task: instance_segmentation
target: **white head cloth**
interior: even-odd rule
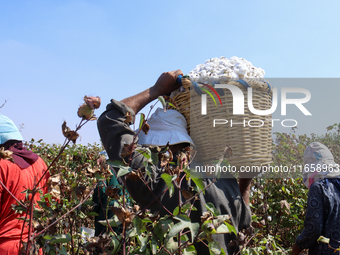
[[[164,113],[163,109],[158,108],[147,121],[150,127],[149,131],[147,135],[142,131],[138,134],[139,140],[139,144],[146,146],[164,146],[169,142],[170,145],[173,145],[183,143],[189,143],[193,146],[195,146],[192,140],[188,134],[186,129],[187,123],[183,115],[176,110],[168,110]]]
[[[304,153],[304,161],[303,180],[305,185],[309,188],[311,184],[325,178],[339,178],[340,176],[339,166],[334,162],[334,158],[332,154],[328,148],[324,145],[318,142],[312,142],[306,149]]]

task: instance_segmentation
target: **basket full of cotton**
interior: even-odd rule
[[[239,168],[245,166],[257,166],[270,164],[272,160],[271,150],[272,144],[272,115],[259,114],[259,111],[264,111],[270,109],[272,105],[272,89],[270,84],[264,79],[265,71],[243,58],[234,57],[230,58],[221,57],[206,60],[203,64],[199,64],[182,79],[182,87],[171,95],[175,102],[179,111],[184,115],[188,124],[188,131],[196,146],[197,153],[196,160],[207,163],[219,160],[225,156],[231,165]],[[249,110],[249,100],[252,105]]]

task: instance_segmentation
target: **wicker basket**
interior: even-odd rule
[[[230,81],[226,84],[234,85],[241,89],[245,98],[244,115],[233,115],[233,98],[230,90],[224,89],[224,95],[220,95],[223,105],[216,106],[212,99],[208,97],[207,102],[207,115],[201,115],[201,97],[195,93],[192,82],[187,78],[182,78],[182,84],[186,91],[179,94],[173,98],[179,110],[187,120],[188,126],[188,131],[196,146],[197,151],[196,160],[207,163],[221,158],[221,155],[225,153],[226,146],[232,149],[232,155],[227,158],[230,164],[237,167],[244,166],[258,166],[272,163],[272,120],[271,115],[256,115],[250,112],[247,105],[247,90],[244,85],[238,81]],[[253,88],[253,105],[255,109],[262,110],[270,109],[272,104],[272,93],[271,86],[263,80],[255,79],[241,80]],[[222,118],[230,121],[231,118],[233,123],[244,123],[246,120],[246,126],[238,124],[231,127],[230,123],[213,127],[213,120]],[[252,119],[262,120],[265,124],[260,127],[250,127],[247,122]],[[256,124],[252,121],[252,126],[258,126],[260,122]]]

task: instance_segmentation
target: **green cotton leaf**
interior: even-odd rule
[[[165,182],[169,189],[169,197],[171,198],[174,193],[174,186],[172,182],[172,176],[166,173],[163,173],[161,176],[161,177]]]
[[[186,213],[186,211],[188,211],[191,207],[191,211],[197,211],[197,208],[196,207],[191,205],[190,203],[186,203],[185,205],[181,207],[181,213]],[[179,214],[179,207],[176,207],[173,212],[173,215],[176,216]]]
[[[132,172],[132,168],[130,167],[121,167],[118,172],[117,174],[117,178],[118,178],[127,174],[131,172]]]
[[[227,225],[224,224],[226,223],[222,223],[221,225],[216,228],[216,234],[225,234],[230,233],[230,231]]]
[[[147,246],[148,242],[148,236],[145,236],[139,235],[138,238],[140,242],[140,247],[139,252],[144,252]]]
[[[205,221],[202,225],[201,228],[205,233],[210,234],[216,234],[216,230],[214,225],[212,221],[213,220],[209,220]]]
[[[148,217],[146,217],[140,220],[144,223],[153,223],[153,221]]]
[[[155,227],[154,230],[155,235],[159,238],[161,242],[163,242],[164,236],[168,231],[172,223],[172,221],[171,219],[161,218]]]
[[[119,168],[119,170],[117,174],[117,178],[118,178],[127,174],[131,172],[132,170],[132,168],[128,166],[127,166],[122,162],[117,160],[111,161],[113,160],[109,160],[105,161],[111,166],[117,168]]]
[[[191,245],[189,246],[183,250],[183,255],[196,255],[197,253],[196,249],[195,249],[194,245]]]
[[[171,238],[165,243],[165,247],[170,253],[171,254],[175,254],[178,248],[178,242],[174,240],[173,236],[172,238]],[[161,253],[164,254],[169,254],[167,253]]]
[[[188,236],[185,234],[186,235],[181,235],[181,242],[185,242],[189,240]]]
[[[226,224],[229,223],[226,221],[230,219],[230,216],[228,215],[218,215],[212,222],[216,230],[216,232],[217,234],[228,233],[232,232],[233,230],[229,228]]]
[[[135,228],[133,228],[128,231],[127,232],[127,237],[131,237],[130,238],[138,235],[137,230],[137,228],[133,227]]]
[[[143,155],[145,158],[149,160],[150,158],[151,160],[151,152],[149,148],[140,148],[142,149],[137,149],[136,151]]]
[[[219,216],[220,214],[213,204],[209,202],[210,203],[206,203],[205,206],[208,210],[209,211],[214,215],[212,216]]]
[[[57,235],[56,236],[55,234],[54,239],[53,238],[50,242],[50,244],[59,243],[67,243],[71,241],[71,237],[70,234],[63,235],[59,234]]]
[[[153,174],[152,165],[148,164],[145,168],[147,174],[152,181],[153,179]]]
[[[68,253],[67,249],[63,246],[60,247],[62,248],[58,250],[58,254],[67,255],[68,255]]]
[[[126,167],[126,166],[122,161],[114,160],[108,160],[105,162],[111,166],[112,166],[116,168]]]
[[[145,114],[143,113],[141,113],[140,120],[139,129],[141,129],[145,119]]]
[[[218,242],[214,241],[213,242],[209,242],[208,246],[209,248],[210,255],[226,255],[225,251],[223,249]]]
[[[191,211],[197,211],[197,209],[194,205],[193,207],[190,203],[185,204],[183,207],[182,205],[181,212],[184,213],[191,208]]]
[[[186,228],[189,228],[191,233],[191,241],[193,242],[199,230],[199,223],[191,223],[191,221],[189,217],[185,215],[180,215],[176,217],[173,217],[181,222],[176,223],[173,227],[172,226],[168,234],[166,239],[168,240],[173,237],[177,235],[180,231]]]
[[[153,255],[156,255],[157,253],[158,242],[157,241],[155,237],[153,236],[152,235],[151,244],[151,251]]]
[[[99,214],[95,212],[86,212],[86,215],[89,216],[96,216],[94,217],[99,216]]]
[[[174,209],[173,214],[175,216],[177,216],[179,213],[179,207],[178,206]]]
[[[237,232],[235,227],[227,222],[224,222],[224,224],[228,227],[229,231],[229,233],[233,232],[237,237]]]
[[[321,236],[316,240],[319,242],[321,242],[329,244],[330,240],[330,239],[323,236]]]
[[[161,103],[163,107],[164,111],[165,113],[167,109],[167,102],[166,104],[165,100],[163,96],[159,96],[158,99]]]
[[[115,253],[119,250],[121,243],[117,238],[115,235],[111,235],[112,242],[114,246],[114,251],[113,249],[112,254],[117,254]]]
[[[159,160],[158,155],[158,153],[156,153],[152,152],[151,155],[151,160],[153,165],[157,165]]]
[[[113,218],[106,220],[108,221],[104,220],[101,220],[97,222],[105,226],[108,226],[108,224],[112,227],[117,227],[122,223],[117,219],[119,218],[115,215],[114,214]]]
[[[46,236],[43,236],[43,239],[49,240],[53,239],[53,236],[48,235],[44,235]]]
[[[204,184],[202,180],[203,179],[196,178],[192,178],[192,179],[198,188],[203,191],[203,194],[205,194],[205,189],[204,191],[205,187]]]
[[[168,101],[168,105],[176,109],[178,108],[173,104],[169,102]]]
[[[100,181],[100,180],[104,180],[105,178],[99,174],[97,173],[95,173],[95,178]]]
[[[137,216],[135,218],[134,216],[133,223],[134,227],[136,228],[138,236],[139,235],[141,235],[144,225],[142,220]]]

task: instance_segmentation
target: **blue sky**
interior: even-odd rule
[[[97,112],[97,116],[104,110],[111,97],[120,100],[147,88],[153,84],[162,72],[180,68],[184,73],[188,73],[197,65],[212,57],[242,57],[265,70],[267,78],[340,78],[339,61],[340,57],[339,44],[340,19],[338,12],[340,5],[339,1],[205,1],[75,1],[71,0],[45,1],[0,1],[0,104],[7,102],[0,112],[11,118],[18,126],[23,123],[22,135],[27,141],[32,138],[41,139],[49,143],[63,143],[61,124],[65,119],[71,129],[79,122],[77,111],[84,95],[101,96],[102,105]],[[320,104],[318,115],[313,116],[314,126],[299,131],[303,133],[322,133],[328,125],[339,122],[340,116],[336,102],[340,93],[338,85],[327,91],[327,84],[322,84],[316,93],[312,93],[312,99],[319,98],[314,104]],[[85,144],[100,141],[95,122],[91,122],[80,131],[81,139],[77,142]],[[329,118],[321,121],[317,116],[329,114]]]

